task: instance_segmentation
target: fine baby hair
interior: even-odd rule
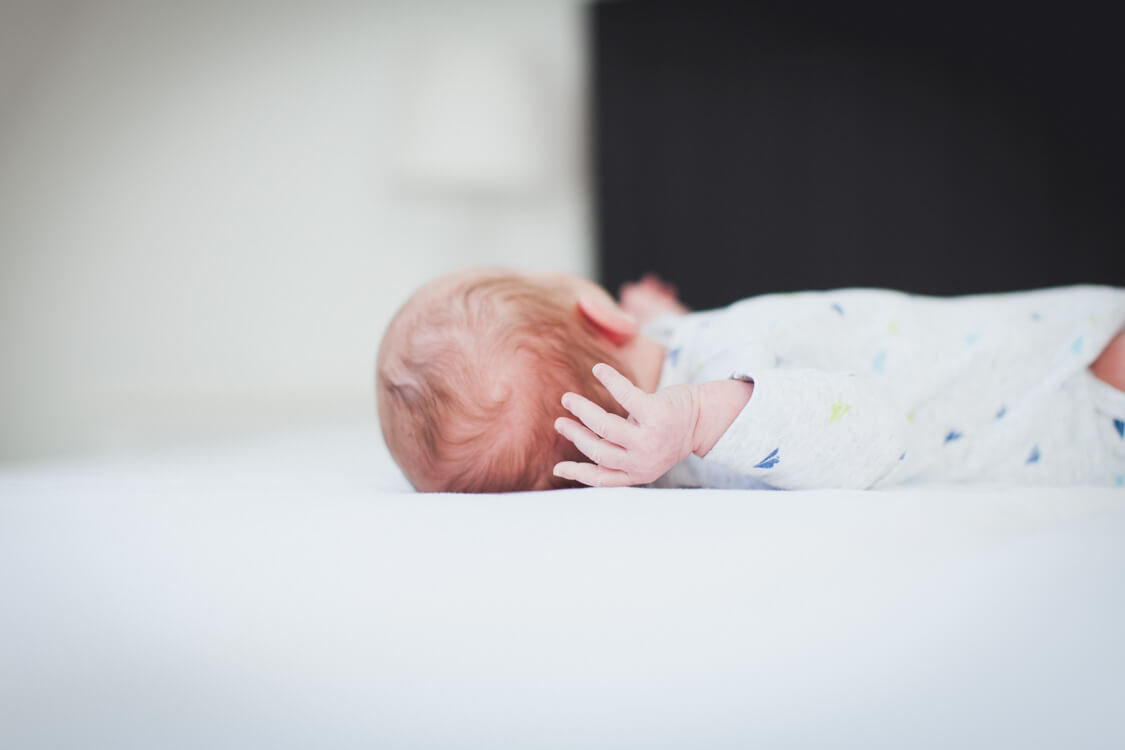
[[[566,413],[559,400],[564,391],[584,392],[609,412],[621,410],[590,371],[595,362],[608,362],[621,369],[609,342],[575,305],[575,293],[563,277],[525,275],[501,270],[456,273],[436,280],[418,290],[394,317],[380,345],[376,367],[377,402],[383,434],[391,453],[411,483],[421,491],[494,492],[546,489],[574,484],[551,474],[556,462],[581,458],[573,445],[553,429],[554,419]]]

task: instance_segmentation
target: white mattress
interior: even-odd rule
[[[323,430],[135,459],[89,460],[0,469],[0,748],[359,747],[370,748],[1125,747],[1125,491],[1105,489],[925,489],[879,492],[772,492],[626,489],[497,496],[414,495],[388,460],[375,427]]]

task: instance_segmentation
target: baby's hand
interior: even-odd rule
[[[565,417],[556,420],[555,429],[574,444],[592,463],[562,461],[554,467],[554,475],[593,486],[626,486],[653,482],[693,452],[693,438],[700,413],[700,399],[697,385],[675,385],[648,395],[607,364],[601,363],[594,366],[593,373],[629,414],[629,420],[608,412],[582,395],[568,392],[562,396],[562,405],[584,424]]]
[[[628,282],[622,285],[619,291],[620,304],[623,309],[643,324],[654,317],[666,314],[685,314],[691,311],[678,301],[676,288],[650,272],[637,282]]]

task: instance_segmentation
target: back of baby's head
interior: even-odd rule
[[[377,363],[376,386],[380,421],[389,450],[412,484],[422,491],[497,492],[553,488],[570,484],[553,476],[551,467],[560,460],[582,460],[572,445],[554,431],[553,421],[564,413],[559,400],[565,391],[580,392],[612,412],[620,410],[590,371],[599,360],[621,367],[607,347],[580,314],[566,288],[507,272],[490,272],[443,279],[420,290],[395,317],[384,336]]]

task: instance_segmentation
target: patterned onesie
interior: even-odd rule
[[[1100,286],[1076,286],[1023,292],[939,298],[869,288],[763,295],[718,310],[657,318],[644,331],[668,347],[659,387],[735,377],[755,383],[750,401],[705,458],[688,457],[658,481],[657,486],[816,488],[888,487],[915,483],[996,482],[1027,484],[1125,484],[1125,394],[1094,377],[1087,368],[1118,331],[1125,329],[1125,289]]]

